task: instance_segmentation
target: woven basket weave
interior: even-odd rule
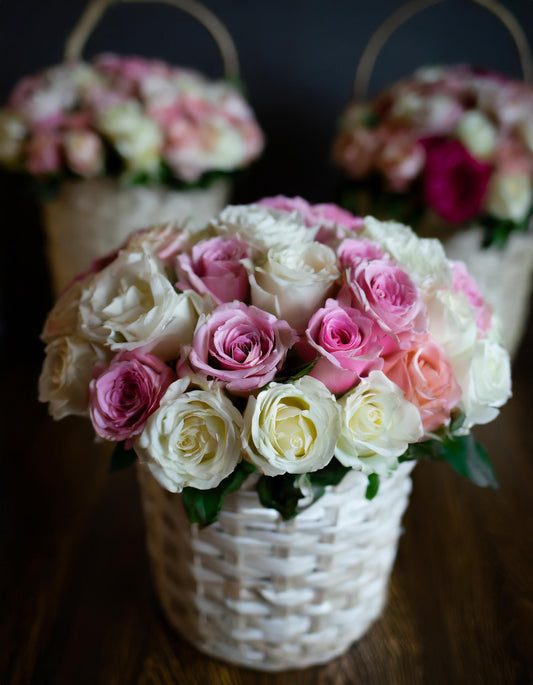
[[[54,292],[58,295],[77,275],[89,269],[92,260],[108,253],[117,248],[134,230],[167,221],[191,219],[191,226],[200,226],[219,212],[227,204],[230,187],[228,181],[219,180],[206,189],[176,191],[162,187],[121,187],[115,179],[65,180],[56,199],[43,203],[43,215],[46,238],[46,249]]]
[[[203,529],[188,522],[180,496],[166,491],[154,480],[146,466],[140,465],[138,470],[147,530],[147,542],[155,582],[161,603],[169,622],[184,637],[205,653],[237,664],[265,671],[278,671],[323,663],[342,653],[364,633],[381,612],[385,602],[388,581],[401,531],[401,517],[407,505],[411,486],[410,474],[414,463],[403,463],[390,479],[383,479],[377,496],[372,500],[365,499],[367,477],[351,471],[339,486],[330,488],[322,498],[291,521],[283,522],[276,511],[262,507],[250,483],[227,498],[217,522]]]

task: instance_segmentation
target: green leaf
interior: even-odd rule
[[[137,460],[137,453],[132,449],[126,449],[124,446],[124,442],[118,442],[111,456],[110,468],[110,472],[115,472],[131,466]]]
[[[400,462],[416,459],[422,459],[441,460],[444,458],[442,448],[443,443],[438,440],[427,440],[422,442],[410,444],[404,454],[399,459]]]
[[[467,435],[448,440],[443,443],[443,457],[458,473],[464,476],[477,485],[483,487],[489,486],[498,489],[498,482],[485,450],[481,444],[476,440],[472,434]]]
[[[333,458],[323,469],[309,474],[310,483],[314,486],[319,486],[338,485],[349,471],[351,471],[351,467],[347,467],[341,464],[337,459]]]
[[[483,446],[470,434],[463,436],[456,436],[450,435],[442,440],[430,440],[410,445],[404,454],[398,461],[402,462],[412,459],[428,459],[436,461],[446,461],[460,474],[479,486],[498,488],[498,482]]]
[[[256,470],[252,463],[243,460],[237,466],[233,473],[223,479],[217,487],[205,490],[189,487],[184,488],[182,492],[182,499],[186,512],[191,523],[198,523],[200,527],[204,527],[216,521],[226,495],[237,490],[251,473]]]
[[[452,412],[450,425],[449,428],[449,433],[452,434],[454,433],[462,427],[466,418],[466,414],[459,409]]]
[[[272,477],[262,475],[257,486],[257,491],[261,502],[264,506],[275,509],[279,512],[284,520],[289,520],[322,497],[326,490],[326,486],[338,485],[351,468],[344,466],[333,457],[330,462],[321,470],[306,474],[306,484],[312,488],[312,499],[304,506],[300,506],[300,500],[307,497],[300,486],[302,474],[286,474]]]
[[[373,473],[368,475],[368,483],[365,495],[366,499],[371,500],[375,497],[378,492],[380,483],[378,474]]]
[[[380,124],[378,115],[374,112],[369,112],[361,118],[361,123],[365,128],[370,129],[376,128]]]
[[[285,474],[277,476],[262,476],[257,483],[257,492],[260,500],[264,507],[276,509],[281,515],[284,520],[289,520],[295,517],[299,513],[298,506],[298,501],[304,497],[304,495],[296,484],[299,474]]]

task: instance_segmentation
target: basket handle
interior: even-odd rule
[[[385,19],[368,41],[360,59],[355,76],[353,93],[356,100],[366,100],[371,75],[380,52],[393,33],[405,22],[421,11],[438,4],[444,0],[410,0]],[[533,67],[530,49],[527,38],[520,24],[510,11],[495,0],[471,0],[476,4],[484,8],[496,16],[509,32],[515,44],[520,60],[524,81],[531,83],[533,79]]]
[[[64,56],[65,61],[76,61],[80,59],[87,40],[99,22],[105,12],[111,5],[121,3],[157,2],[170,5],[187,13],[203,25],[211,35],[217,45],[223,61],[225,75],[230,78],[239,78],[239,63],[235,45],[228,30],[213,12],[196,0],[91,0],[82,14],[67,40],[65,45]]]

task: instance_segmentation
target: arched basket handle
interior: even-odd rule
[[[371,37],[363,52],[358,65],[354,82],[354,98],[361,101],[368,97],[368,88],[371,76],[377,59],[382,49],[393,33],[403,24],[415,15],[424,10],[442,2],[444,0],[412,0],[402,6],[388,17],[379,27]],[[471,0],[476,4],[484,8],[496,16],[509,32],[515,44],[520,60],[524,81],[531,83],[533,79],[533,66],[529,44],[526,36],[518,21],[510,11],[495,0]]]
[[[215,42],[221,55],[224,67],[224,72],[227,77],[234,78],[239,77],[239,63],[236,48],[230,33],[221,21],[206,7],[195,0],[91,0],[72,31],[66,42],[64,56],[65,61],[76,61],[80,59],[87,40],[108,8],[113,4],[126,3],[155,2],[170,5],[187,13],[201,23],[211,35]]]

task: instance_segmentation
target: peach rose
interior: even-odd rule
[[[401,350],[391,355],[385,359],[383,370],[386,376],[401,388],[406,398],[419,409],[421,415],[423,427],[426,432],[434,431],[448,423],[452,409],[458,404],[461,396],[461,390],[455,378],[451,363],[443,349],[428,335],[420,335],[413,338],[412,346],[406,350]]]

